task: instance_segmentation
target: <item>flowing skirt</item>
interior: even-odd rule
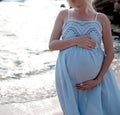
[[[68,49],[64,50],[59,53],[56,65],[56,74],[55,72],[56,78],[56,86],[57,92],[61,107],[63,111],[64,115],[120,115],[120,92],[114,77],[115,77],[111,67],[108,70],[104,76],[102,82],[95,87],[93,89],[84,91],[80,90],[77,90],[75,86],[76,83],[80,83],[90,79],[94,79],[96,77],[100,70],[104,58],[104,54],[102,50],[98,48],[92,51],[89,51],[84,49],[80,49],[76,47],[73,47]]]

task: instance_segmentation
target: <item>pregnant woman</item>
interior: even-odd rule
[[[51,51],[55,50],[59,50],[59,53],[56,65],[56,86],[57,92],[59,99],[64,115],[120,115],[120,92],[115,81],[114,74],[110,66],[111,63],[114,57],[113,43],[112,40],[111,29],[109,21],[106,15],[96,12],[92,5],[93,0],[68,0],[68,2],[72,8],[63,10],[59,13],[56,19],[49,43],[49,47]]]

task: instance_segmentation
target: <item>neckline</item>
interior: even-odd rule
[[[85,20],[73,19],[68,19],[64,21],[64,24],[68,22],[72,22],[70,21],[75,22],[79,22],[83,23],[81,22],[88,23],[91,22],[89,23],[95,22],[93,23],[98,23],[101,29],[102,29],[102,27],[101,23],[97,20]]]
[[[97,18],[99,13],[98,12],[94,12],[95,14],[94,13],[95,17],[91,20],[84,20],[71,18],[71,11],[75,9],[74,8],[72,9],[68,9],[67,13],[68,12],[67,20],[79,20],[85,22],[83,21],[87,22],[85,21],[90,22],[97,21]]]
[[[87,22],[94,22],[98,21],[100,23],[98,20],[86,20],[74,19],[67,19],[66,21],[65,19],[65,23],[67,21],[74,21]]]

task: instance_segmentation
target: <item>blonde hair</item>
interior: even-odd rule
[[[85,0],[85,1],[87,5],[87,10],[95,11],[94,6],[93,8],[93,4],[94,0]]]
[[[94,0],[85,0],[87,7],[86,6],[86,11],[88,11],[89,10],[94,12],[95,10],[93,6],[93,4]],[[74,7],[74,4],[75,0],[67,0],[67,1],[71,7]]]

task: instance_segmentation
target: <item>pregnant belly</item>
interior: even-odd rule
[[[81,51],[69,53],[67,56],[66,63],[67,61],[66,65],[67,63],[67,69],[71,80],[76,83],[80,83],[85,81],[89,81],[88,80],[96,78],[101,68],[103,60],[104,54],[103,56],[103,52],[102,54],[97,52],[98,51],[91,51],[81,50]]]

